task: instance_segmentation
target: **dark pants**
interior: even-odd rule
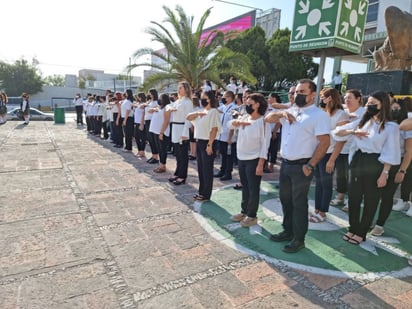
[[[236,151],[236,143],[233,143],[230,145],[227,142],[219,141],[219,149],[221,156],[221,162],[220,173],[224,175],[230,176],[232,175],[233,167],[233,162],[234,162],[233,158],[237,156]],[[228,148],[230,147],[230,154],[228,154]]]
[[[390,214],[392,210],[393,204],[393,198],[397,189],[399,184],[394,182],[395,176],[399,169],[400,165],[392,166],[389,172],[387,181],[387,185],[381,189],[381,200],[379,208],[378,218],[376,224],[383,227]]]
[[[152,154],[159,154],[159,150],[157,147],[156,143],[154,139],[154,133],[150,132],[149,133],[150,124],[151,120],[145,120],[145,129],[147,133],[147,137],[151,151]]]
[[[404,202],[409,201],[411,201],[412,183],[412,162],[407,169],[404,178],[403,182],[401,184],[401,190],[400,188],[401,193],[401,197]]]
[[[134,126],[133,126],[134,124],[133,117],[127,117],[126,124],[127,125],[123,126],[123,130],[125,139],[125,149],[128,150],[132,150],[132,145]]]
[[[123,137],[122,122],[122,118],[120,118],[119,123],[120,124],[116,125],[116,121],[118,114],[119,113],[113,113],[114,121],[113,133],[114,133],[113,139],[114,143],[115,144],[119,146],[123,146],[124,142],[123,141]]]
[[[210,199],[212,193],[213,185],[213,175],[214,161],[216,154],[216,143],[213,144],[212,147],[213,152],[212,155],[208,155],[206,151],[208,140],[198,140],[197,142],[196,151],[197,163],[199,182],[199,187],[198,191],[199,195],[201,195],[206,199]]]
[[[107,121],[102,122],[103,134],[104,139],[108,139],[109,137],[109,131],[108,124],[109,126],[109,121],[105,120]]]
[[[348,154],[339,154],[335,162],[336,184],[336,191],[339,193],[347,193],[348,189],[349,172]]]
[[[273,164],[276,164],[278,152],[279,150],[281,136],[280,133],[276,133],[276,138],[274,139],[271,138],[268,152],[268,156],[267,161]]]
[[[167,160],[167,150],[170,142],[170,138],[168,136],[164,135],[163,136],[163,140],[160,140],[159,135],[160,134],[154,134],[153,132],[154,139],[155,145],[156,143],[156,148],[160,151],[158,152],[159,156],[159,161],[160,163],[165,165]]]
[[[175,176],[179,178],[186,179],[187,177],[188,171],[189,153],[188,155],[189,149],[189,140],[186,140],[181,143],[173,143],[173,147],[176,157],[176,169],[174,175]]]
[[[315,197],[315,209],[316,209],[322,212],[328,212],[330,203],[332,198],[333,190],[333,173],[326,173],[326,165],[331,155],[332,154],[326,154],[319,162],[316,166],[314,171],[314,175],[316,180]]]
[[[97,135],[101,136],[102,124],[103,124],[102,121],[102,116],[95,116],[95,120],[94,133]]]
[[[83,125],[83,106],[81,105],[76,105],[75,108],[77,117],[76,121],[78,125],[79,124]]]
[[[145,130],[145,126],[143,124],[143,130],[140,130],[140,124],[136,123],[135,122],[134,131],[134,135],[138,151],[144,151],[146,146],[147,136],[147,134]]]
[[[256,175],[256,168],[259,162],[259,158],[251,160],[238,160],[239,175],[242,186],[242,191],[241,212],[245,214],[249,217],[256,218],[259,204],[260,196],[260,192],[261,176]]]
[[[379,154],[372,154],[362,153],[358,150],[355,154],[350,165],[350,176],[348,196],[349,216],[349,231],[361,237],[365,238],[374,218],[381,195],[381,188],[377,188],[377,181],[383,169],[383,164],[378,161]],[[364,205],[362,215],[361,212],[361,207],[362,200]]]
[[[296,240],[300,241],[304,241],[308,228],[308,193],[313,176],[313,172],[309,176],[305,176],[302,169],[303,164],[292,164],[282,161],[279,179],[279,187],[280,199],[284,216],[283,223],[283,227],[286,233],[293,235]]]

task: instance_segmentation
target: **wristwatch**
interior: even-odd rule
[[[305,167],[311,171],[315,170],[314,169],[314,165],[313,167],[309,162],[304,166],[307,166]]]

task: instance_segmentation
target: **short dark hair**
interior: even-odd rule
[[[316,84],[311,80],[309,79],[302,79],[297,82],[300,84],[308,84],[309,86],[309,90],[310,88],[311,92],[316,92],[317,88]]]

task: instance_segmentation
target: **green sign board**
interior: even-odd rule
[[[338,49],[347,54],[359,54],[361,49],[368,6],[368,0],[296,0],[295,7],[294,20],[290,43],[289,51],[303,51],[325,49]]]

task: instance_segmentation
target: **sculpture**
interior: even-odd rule
[[[412,63],[412,16],[410,13],[401,11],[398,7],[390,6],[385,11],[385,23],[387,31],[387,37],[381,47],[377,50],[373,52],[373,57],[375,61],[375,71],[401,70],[410,70]]]

